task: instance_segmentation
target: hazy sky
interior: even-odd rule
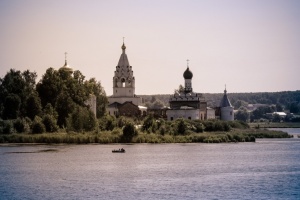
[[[184,84],[183,73],[186,68],[188,58],[190,69],[194,75],[192,82],[194,91],[202,93],[222,93],[226,83],[228,92],[267,92],[293,90],[300,90],[300,0],[200,0],[93,0],[0,0],[0,77],[2,77],[12,68],[23,71],[27,69],[37,72],[39,81],[49,66],[58,69],[64,64],[64,52],[68,52],[68,64],[75,70],[80,70],[88,79],[94,77],[101,82],[107,94],[112,95],[112,78],[121,53],[122,38],[125,37],[126,52],[136,80],[136,94],[171,94],[180,84]]]

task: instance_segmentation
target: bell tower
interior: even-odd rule
[[[116,105],[119,109],[120,104],[129,103],[137,107],[135,108],[139,110],[138,106],[140,106],[142,99],[135,94],[135,77],[133,76],[133,72],[132,67],[129,63],[128,58],[125,52],[126,51],[126,47],[124,43],[124,37],[123,39],[123,43],[121,47],[122,51],[122,53],[119,59],[118,64],[115,69],[113,79],[113,93],[112,95],[108,97],[109,104],[108,106],[110,114],[114,113],[118,113],[123,116],[124,113],[119,113],[120,112],[119,110],[116,110]]]
[[[123,39],[123,44],[121,48],[122,49],[122,53],[119,60],[118,64],[114,73],[113,82],[113,97],[134,97],[135,93],[135,79],[133,75],[133,73],[132,66],[130,66],[126,52],[125,54],[126,47],[124,43],[124,37]]]

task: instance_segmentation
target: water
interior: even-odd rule
[[[161,144],[157,145],[149,144],[121,145],[33,145],[11,146],[0,146],[0,199],[144,199],[300,199],[300,139],[296,138],[288,139],[261,139],[254,143],[210,144]],[[110,153],[113,148],[126,148],[126,153]]]
[[[289,134],[295,136],[293,137],[298,137],[300,134],[300,128],[267,128],[270,130],[275,130],[287,132]]]

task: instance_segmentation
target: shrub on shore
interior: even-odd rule
[[[156,120],[150,117],[146,121],[146,125],[139,130],[136,130],[137,127],[132,119],[121,117],[116,119],[106,116],[98,120],[97,129],[88,132],[84,132],[84,124],[79,125],[80,132],[75,132],[74,129],[61,130],[60,133],[55,132],[50,134],[48,133],[42,133],[46,130],[44,124],[49,124],[47,131],[53,130],[50,125],[56,120],[51,117],[47,120],[36,117],[32,124],[32,133],[41,133],[39,134],[28,134],[30,133],[12,134],[17,132],[11,130],[18,129],[23,130],[23,123],[27,124],[21,120],[16,121],[13,127],[11,120],[0,121],[0,129],[4,134],[0,134],[0,143],[63,143],[76,144],[99,143],[118,143],[122,142],[143,143],[192,143],[190,142],[213,143],[240,142],[254,142],[256,138],[286,138],[291,137],[286,133],[261,129],[250,129],[247,124],[239,121],[228,122],[216,120],[209,120],[205,121],[195,120],[186,120],[180,119],[170,122],[162,119]],[[72,123],[77,121],[73,118]],[[91,117],[87,114],[87,118]],[[52,127],[56,131],[56,127]]]
[[[102,144],[115,143],[127,142],[136,143],[219,143],[242,142],[255,142],[255,138],[289,138],[290,136],[286,133],[278,131],[260,130],[251,129],[247,130],[236,130],[229,132],[214,132],[194,133],[183,135],[173,135],[167,134],[163,135],[154,133],[138,133],[137,135],[133,136],[131,140],[124,141],[123,134],[123,130],[118,128],[111,131],[105,131],[98,133],[94,132],[80,133],[71,132],[67,133],[55,133],[49,134],[45,133],[41,134],[0,134],[0,143],[36,143],[57,144],[61,143],[72,144],[81,144],[98,143]]]

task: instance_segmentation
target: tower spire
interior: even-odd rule
[[[123,37],[123,44],[121,48],[122,48],[123,53],[125,53],[125,51],[126,47],[124,43],[124,38],[126,37]]]
[[[187,59],[186,62],[187,60],[187,68],[189,68],[189,61],[191,60]]]
[[[67,52],[63,53],[65,54],[65,67],[67,64]]]

